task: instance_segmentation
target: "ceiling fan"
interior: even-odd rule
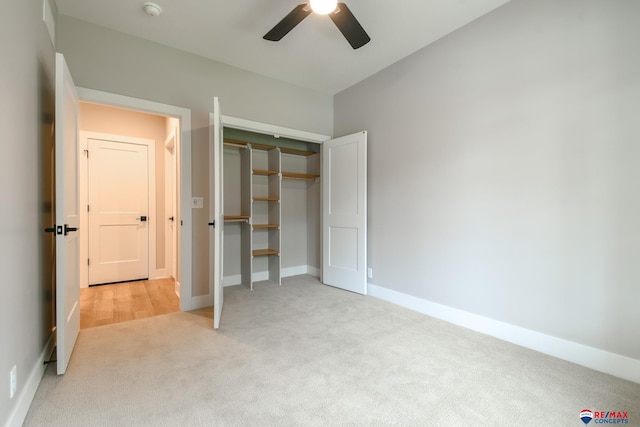
[[[280,40],[312,12],[323,15],[328,15],[347,40],[354,50],[366,45],[371,39],[349,9],[344,3],[338,3],[337,0],[309,0],[309,2],[298,5],[266,34],[262,37],[266,40],[275,41]]]

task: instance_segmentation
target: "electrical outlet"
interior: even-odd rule
[[[17,367],[18,366],[14,365],[11,370],[10,373],[10,398],[12,398],[15,396],[17,389]]]
[[[367,273],[369,279],[372,279],[373,277],[373,270],[372,268],[368,268]]]

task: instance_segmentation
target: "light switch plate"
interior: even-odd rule
[[[192,197],[192,208],[196,208],[200,209],[204,207],[204,202],[203,197]]]

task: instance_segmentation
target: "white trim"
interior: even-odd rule
[[[49,338],[34,366],[33,366],[23,387],[17,396],[16,403],[9,415],[6,423],[6,427],[20,427],[24,422],[31,404],[47,367],[44,363],[53,352],[53,341],[55,333],[52,333]]]
[[[305,265],[301,265],[299,266],[289,267],[281,269],[281,277],[287,277],[307,274],[309,266]]]
[[[640,360],[617,354],[545,334],[433,302],[385,288],[369,283],[369,295],[442,320],[521,346],[580,365],[625,379],[640,384]]]
[[[221,119],[223,127],[231,128],[272,135],[277,138],[282,137],[316,143],[321,143],[330,139],[330,136],[308,132],[300,130],[283,127],[229,116],[221,115]]]
[[[320,278],[321,276],[321,272],[320,268],[313,267],[311,266],[307,266],[307,270],[306,274],[316,277]]]
[[[49,2],[49,0],[43,0],[43,22],[44,22],[50,39],[55,49],[56,42],[55,37],[56,27],[56,23],[53,11]]]
[[[176,256],[177,246],[176,231],[177,223],[176,219],[178,215],[176,207],[177,199],[177,175],[179,171],[177,167],[178,142],[177,127],[172,121],[172,128],[165,142],[165,151],[164,155],[165,161],[165,216],[165,276],[170,277],[175,277],[177,264]],[[169,214],[173,217],[173,221],[169,221]]]
[[[191,110],[184,108],[96,90],[78,87],[77,91],[81,101],[117,107],[178,118],[180,122],[180,202],[177,219],[182,222],[182,226],[178,228],[180,236],[180,275],[179,280],[181,284],[180,307],[182,311],[191,311],[192,293],[192,223],[191,200],[192,195],[191,158]]]
[[[213,293],[203,295],[199,296],[195,296],[191,298],[191,306],[192,306],[191,310],[194,310],[202,308],[209,307],[213,306]]]
[[[237,275],[227,276],[223,277],[223,287],[235,286],[241,284],[241,275],[239,274]]]
[[[171,276],[167,274],[167,270],[166,268],[162,268],[160,269],[155,269],[154,271],[153,278],[156,279],[161,279],[168,278]]]
[[[175,283],[174,290],[177,296],[180,297],[181,293],[181,286],[179,281],[175,280],[174,283]]]
[[[284,268],[282,268],[281,277],[288,277],[308,274],[319,278],[320,269],[318,268],[306,265]],[[223,279],[223,287],[241,285],[241,274],[236,275],[226,276]],[[254,282],[268,280],[268,271],[254,273],[253,276]]]
[[[88,172],[89,165],[88,157],[82,155],[83,151],[89,149],[88,145],[89,139],[109,141],[119,143],[139,145],[147,147],[148,187],[148,205],[149,209],[148,216],[148,252],[147,275],[148,279],[156,279],[166,276],[164,269],[158,270],[156,266],[157,245],[157,228],[156,223],[158,219],[154,213],[157,212],[156,199],[156,141],[152,139],[134,137],[122,135],[80,130],[79,135],[79,158],[81,163],[78,176],[80,193],[79,199],[80,207],[80,228],[89,231],[87,210],[81,208],[89,203]],[[89,251],[88,247],[89,233],[81,233],[80,248],[80,288],[88,287],[88,279],[89,273],[87,265],[82,260],[89,258]]]

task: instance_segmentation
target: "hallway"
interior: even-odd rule
[[[155,316],[179,311],[179,299],[175,292],[175,282],[173,278],[149,280],[129,282],[83,288],[80,291],[81,329],[105,325]]]

